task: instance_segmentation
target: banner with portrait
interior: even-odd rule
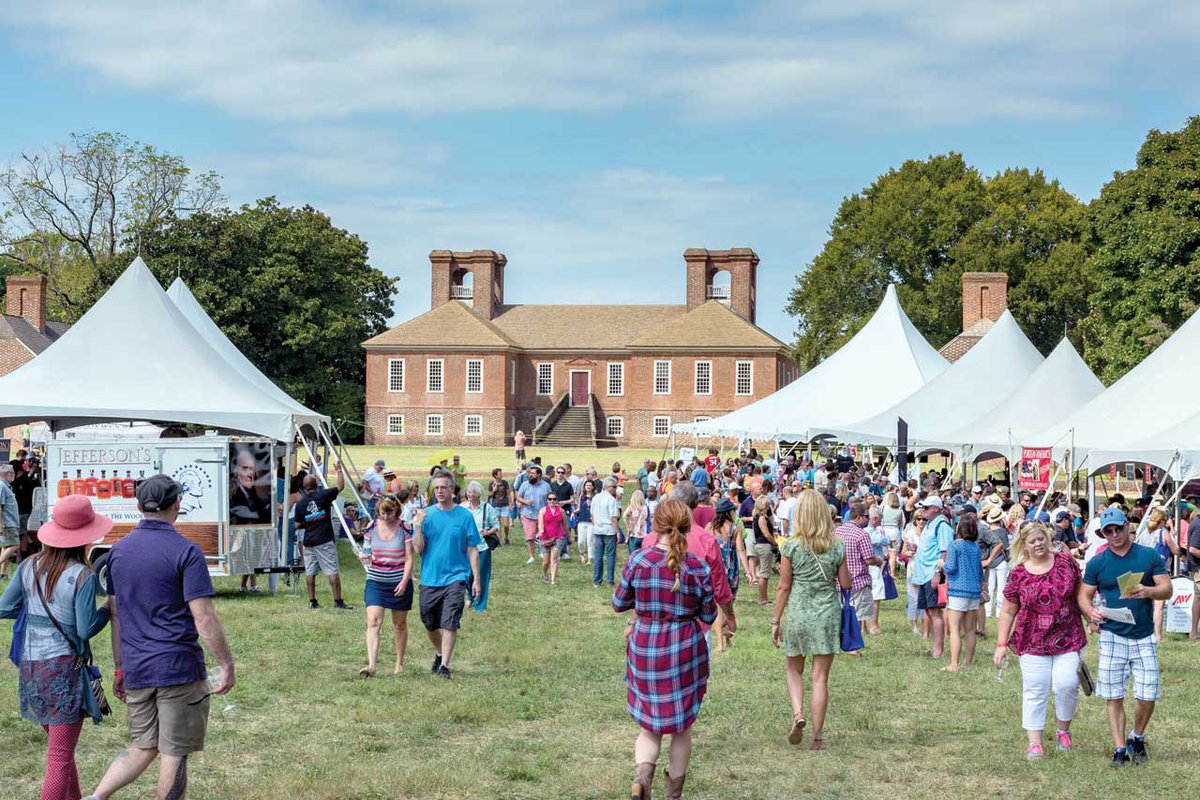
[[[272,447],[270,443],[260,442],[235,442],[229,444],[229,525],[238,526],[252,525],[265,526],[271,525],[272,491],[274,483],[272,469]]]
[[[1019,465],[1018,478],[1018,488],[1036,491],[1043,491],[1048,489],[1051,476],[1051,456],[1052,448],[1034,448],[1024,447]]]

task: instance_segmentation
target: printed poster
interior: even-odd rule
[[[1048,489],[1051,476],[1051,448],[1032,448],[1024,447],[1022,451],[1018,474],[1018,488],[1023,489],[1042,491]]]

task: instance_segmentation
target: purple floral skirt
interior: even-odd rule
[[[20,668],[19,687],[20,711],[23,718],[34,723],[46,725],[72,724],[79,721],[85,716],[84,703],[84,683],[81,670],[72,668],[74,658],[71,654],[40,661],[24,660]]]

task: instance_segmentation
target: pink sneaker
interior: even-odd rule
[[[1057,750],[1062,751],[1067,751],[1071,749],[1072,745],[1072,737],[1070,731],[1057,731],[1056,735],[1057,741]]]
[[[1033,761],[1041,759],[1044,754],[1042,746],[1038,744],[1033,744],[1028,746],[1025,757],[1027,761]]]

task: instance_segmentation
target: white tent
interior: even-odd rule
[[[986,335],[959,360],[915,392],[880,413],[865,419],[836,427],[828,432],[845,441],[889,445],[896,443],[898,418],[903,418],[908,424],[909,446],[947,442],[947,433],[959,430],[978,416],[981,409],[992,405],[1035,371],[1044,359],[1023,333],[1010,312],[1005,311]],[[876,355],[876,361],[886,360],[888,351],[884,350]]]
[[[265,394],[292,408],[295,414],[305,417],[317,417],[316,413],[297,402],[273,382],[247,359],[211,319],[181,279],[177,277],[167,290],[168,297],[203,338],[242,376]]]
[[[949,364],[920,334],[905,313],[898,300],[894,286],[888,285],[882,302],[868,322],[841,348],[793,382],[761,400],[722,416],[705,422],[676,425],[673,429],[678,433],[758,439],[779,439],[806,442],[835,425],[868,416],[885,407],[893,398],[910,394],[944,371]],[[874,389],[866,390],[860,382],[868,377]]]
[[[1178,400],[1200,392],[1200,374],[1195,367],[1196,354],[1200,351],[1200,311],[1192,315],[1171,337],[1120,379],[1088,403],[1029,436],[1028,445],[1046,447],[1065,437],[1073,441],[1076,452],[1093,451],[1088,462],[1090,469],[1116,461],[1142,461],[1164,467],[1176,449],[1200,446],[1200,428],[1187,422],[1196,412],[1196,405]],[[1056,453],[1069,444],[1056,445]]]
[[[971,445],[971,456],[977,458],[986,453],[1001,453],[1011,461],[1018,457],[1020,446],[1033,446],[1030,435],[1039,432],[1048,424],[1079,408],[1102,392],[1104,387],[1082,360],[1068,339],[1064,338],[1046,359],[1010,394],[999,400],[968,424],[944,434],[943,444],[948,446]],[[991,386],[1002,385],[992,380]]]
[[[319,425],[328,419],[264,391],[214,348],[164,292],[142,260],[138,257],[100,300],[45,352],[0,380],[0,425],[6,426],[42,419],[57,429],[105,421],[138,420],[192,423],[290,441],[296,424]]]

